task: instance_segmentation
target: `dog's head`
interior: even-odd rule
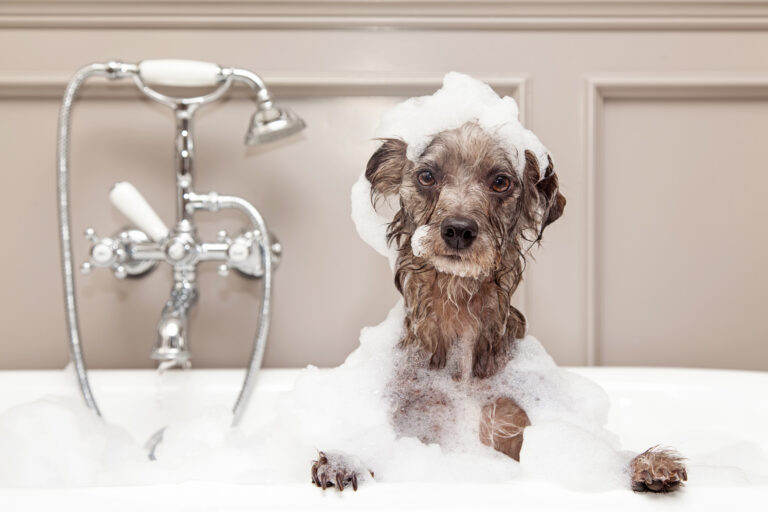
[[[545,172],[541,172],[538,159],[532,152],[521,149],[525,154],[524,169],[516,168],[509,155],[509,146],[475,122],[468,122],[458,128],[443,131],[434,136],[421,155],[413,161],[407,158],[407,143],[398,139],[386,139],[369,160],[366,171],[374,203],[381,197],[399,196],[399,209],[389,227],[388,234],[389,243],[395,243],[401,255],[421,259],[440,273],[473,278],[498,277],[499,273],[513,273],[515,283],[519,280],[528,240],[533,244],[540,239],[545,227],[561,216],[566,202],[558,187],[558,180],[549,156]]]

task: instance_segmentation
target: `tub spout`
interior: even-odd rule
[[[158,326],[158,338],[150,357],[154,360],[158,361],[161,368],[169,368],[174,366],[189,367],[190,353],[188,349],[187,328],[188,311],[197,301],[197,290],[194,281],[182,280],[175,283],[168,301],[163,309]]]

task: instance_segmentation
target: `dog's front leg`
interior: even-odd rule
[[[435,310],[435,294],[440,293],[436,288],[435,272],[431,271],[408,276],[401,290],[407,308],[404,323],[404,335],[399,344],[400,348],[417,348],[421,353],[429,356],[428,367],[434,369],[440,369],[445,367],[447,361],[448,343],[445,330],[449,330],[445,312]]]
[[[324,490],[330,487],[334,487],[341,491],[346,487],[351,485],[353,490],[357,490],[359,485],[369,477],[373,477],[374,473],[363,464],[359,458],[337,451],[320,451],[318,454],[318,459],[313,461],[311,468],[312,483]]]
[[[479,434],[481,442],[514,459],[519,461],[523,438],[523,430],[531,424],[528,415],[514,400],[508,397],[500,397],[482,408]],[[525,319],[518,310],[511,306],[501,329],[492,322],[487,322],[476,342],[473,358],[473,376],[482,378],[490,377],[499,371],[507,362],[512,344],[525,335]]]
[[[472,360],[472,376],[480,379],[484,379],[493,376],[504,368],[512,355],[511,351],[515,341],[525,336],[526,322],[524,317],[516,308],[509,306],[508,312],[503,320],[494,322],[493,317],[484,322],[474,344]]]

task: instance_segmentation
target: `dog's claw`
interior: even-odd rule
[[[320,484],[317,472],[317,466],[313,464],[311,472],[312,476],[312,483],[319,486]]]
[[[330,487],[336,487],[339,491],[343,491],[346,486],[351,485],[353,490],[357,491],[360,482],[364,475],[365,470],[357,458],[337,453],[318,452],[318,460],[313,461],[311,472],[313,484],[325,490]]]

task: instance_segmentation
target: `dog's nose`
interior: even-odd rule
[[[448,246],[455,249],[463,249],[469,247],[473,242],[477,236],[478,230],[478,224],[473,220],[461,217],[449,217],[444,220],[441,225],[441,234],[443,239]]]

